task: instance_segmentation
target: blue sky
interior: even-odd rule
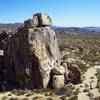
[[[53,25],[60,26],[65,26],[69,27],[71,26],[75,27],[80,26],[80,27],[89,26],[99,26],[100,28],[100,0],[0,0],[0,23],[9,23],[22,22],[27,19],[32,17],[33,14],[39,12],[44,12],[48,13],[51,17],[52,19]]]

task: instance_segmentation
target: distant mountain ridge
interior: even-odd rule
[[[82,27],[84,28],[76,27],[62,27],[52,26],[53,29],[62,29],[66,31],[73,32],[100,32],[100,27]]]
[[[61,27],[53,26],[51,27],[55,30],[62,30],[68,32],[89,32],[89,30],[84,28],[76,27]]]
[[[23,27],[23,23],[10,23],[6,24],[0,23],[0,32],[2,32],[4,30],[9,30],[13,31],[17,30],[18,27]]]
[[[51,28],[53,28],[55,30],[61,30],[69,32],[100,32],[100,27],[82,27],[84,28],[76,27],[65,27],[55,26],[51,26]],[[0,32],[5,29],[15,31],[13,30],[17,30],[18,27],[23,27],[24,24],[22,23],[10,23],[6,24],[0,23]]]
[[[6,27],[19,27],[23,26],[23,23],[10,23],[6,24],[0,23],[0,27],[3,27],[1,28]]]
[[[100,32],[100,27],[85,27],[83,28],[87,29],[91,31]]]

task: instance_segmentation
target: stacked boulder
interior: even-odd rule
[[[58,66],[60,67],[56,67],[52,69],[52,76],[53,74],[52,81],[52,87],[55,89],[59,89],[63,87],[64,85],[65,76],[64,78],[65,70],[63,67],[64,66]]]
[[[51,19],[48,15],[44,13],[45,14],[41,13],[36,13],[38,14],[34,14],[32,19],[29,19],[24,22],[24,27],[29,28],[43,27],[50,26],[52,24]]]

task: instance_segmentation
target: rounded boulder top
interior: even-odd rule
[[[50,26],[52,23],[51,19],[48,15],[47,13],[38,13],[34,14],[32,19],[27,19],[29,20],[24,21],[24,27],[29,28],[41,27]]]

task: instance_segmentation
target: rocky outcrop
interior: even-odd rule
[[[44,13],[45,14],[41,13],[36,13],[38,14],[34,14],[32,19],[29,19],[24,22],[25,29],[26,28],[32,28],[41,27],[50,26],[52,24],[51,19],[48,15]]]
[[[45,14],[38,13],[38,14],[33,15],[33,18],[26,21],[25,20],[24,26],[23,28],[19,28],[17,32],[9,38],[5,51],[6,61],[8,67],[8,71],[9,73],[8,78],[15,84],[16,84],[21,87],[34,88],[45,88],[48,86],[50,78],[50,73],[52,69],[58,65],[59,61],[59,51],[56,38],[55,33],[49,26],[51,23],[51,19]]]
[[[33,18],[29,19],[24,22],[24,27],[18,28],[17,32],[13,34],[8,35],[3,34],[4,38],[2,38],[2,40],[6,40],[3,45],[6,69],[6,76],[7,82],[5,81],[9,89],[9,85],[12,89],[12,87],[23,88],[45,88],[49,87],[51,88],[58,89],[62,88],[64,84],[66,84],[70,79],[70,82],[77,84],[80,80],[80,73],[77,67],[70,65],[69,65],[64,62],[65,63],[61,63],[60,58],[58,46],[56,37],[55,33],[50,27],[51,23],[52,25],[51,18],[46,14],[42,13],[38,13],[33,15]],[[1,73],[3,71],[1,70],[0,70]]]

